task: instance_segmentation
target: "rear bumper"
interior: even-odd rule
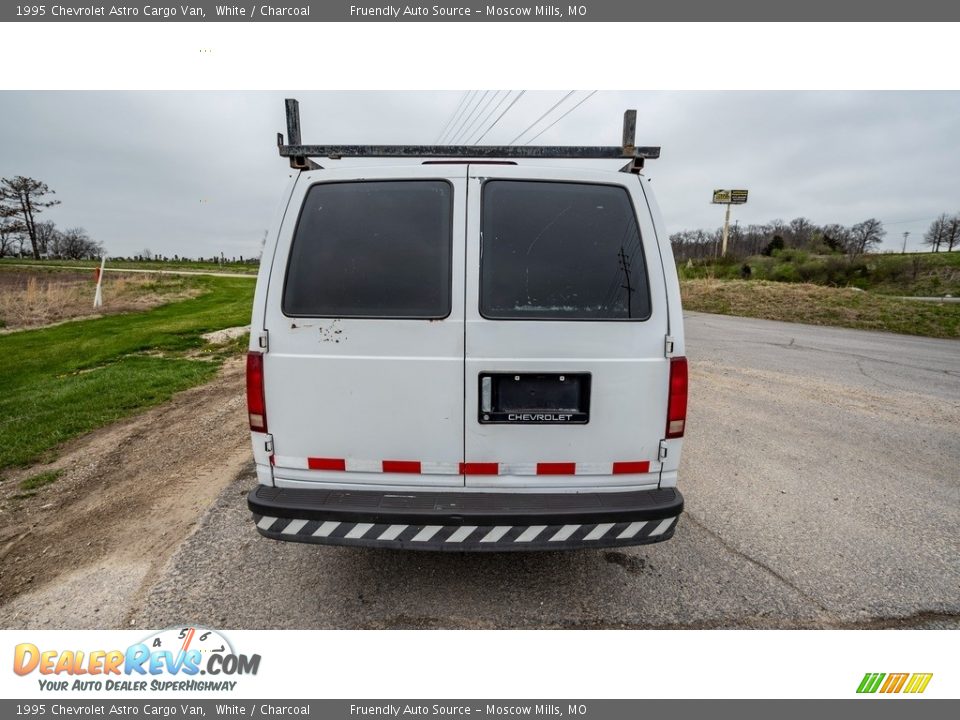
[[[259,486],[248,494],[248,504],[258,531],[266,537],[285,541],[387,548],[453,551],[514,551],[623,546],[658,542],[671,538],[683,508],[683,497],[676,488],[626,492],[546,493],[389,492],[298,489]]]

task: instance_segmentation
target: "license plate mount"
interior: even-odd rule
[[[585,424],[589,422],[591,373],[576,372],[564,373],[479,373],[479,386],[478,421],[483,424]]]

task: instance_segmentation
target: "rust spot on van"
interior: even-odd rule
[[[328,326],[320,325],[319,328],[319,338],[321,342],[330,342],[339,343],[347,338],[342,337],[343,333],[339,319],[334,319]]]

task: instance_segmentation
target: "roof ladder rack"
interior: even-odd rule
[[[289,158],[291,167],[300,171],[321,168],[312,158],[340,159],[353,157],[372,158],[402,157],[409,158],[520,159],[627,159],[630,161],[620,171],[639,173],[646,159],[657,159],[660,155],[660,146],[635,146],[636,110],[627,110],[624,114],[622,142],[621,146],[595,146],[431,145],[302,145],[298,100],[286,98],[287,145],[281,133],[276,136],[280,156]]]

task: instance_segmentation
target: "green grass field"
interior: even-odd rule
[[[254,283],[245,278],[198,277],[196,281],[204,292],[196,297],[159,306],[149,311],[110,316],[34,330],[26,330],[0,336],[0,353],[5,360],[0,368],[0,470],[52,458],[59,443],[169,399],[174,393],[209,381],[216,373],[226,353],[207,353],[204,357],[187,356],[190,351],[203,347],[202,333],[249,323]],[[226,346],[233,353],[241,346],[236,341]]]

